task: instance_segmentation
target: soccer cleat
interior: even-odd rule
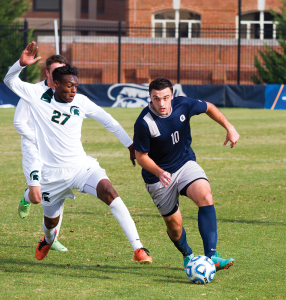
[[[57,240],[55,240],[50,248],[50,250],[54,250],[64,252],[69,250],[64,246]]]
[[[49,244],[48,245],[45,239],[45,235],[40,241],[37,246],[36,248],[35,257],[39,260],[41,260],[45,258],[49,251],[53,243]],[[57,229],[55,229],[54,235],[55,237],[57,233]]]
[[[152,259],[150,255],[149,256],[149,251],[147,249],[142,247],[143,248],[138,248],[138,249],[134,251],[134,257],[133,259],[141,264],[151,264],[153,260]]]
[[[27,217],[28,216],[31,204],[32,203],[27,203],[24,198],[24,197],[26,190],[25,191],[21,200],[18,207],[18,213],[21,219],[23,219]]]
[[[184,267],[184,271],[186,271],[186,268],[189,262],[194,256],[193,252],[192,254],[185,256],[183,256]]]
[[[224,269],[229,269],[229,267],[233,265],[234,260],[235,261],[233,258],[225,259],[221,258],[221,254],[216,252],[211,258],[216,267],[216,271]]]

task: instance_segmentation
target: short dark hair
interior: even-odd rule
[[[155,90],[162,90],[169,87],[173,94],[173,86],[171,82],[168,79],[164,78],[157,78],[151,82],[149,86],[149,92],[151,95],[151,91],[154,89]]]
[[[77,76],[78,74],[78,69],[75,67],[73,67],[68,64],[65,64],[67,65],[54,69],[53,74],[52,72],[53,81],[60,81],[62,76],[65,75],[72,75]]]
[[[64,56],[60,55],[53,55],[49,57],[46,60],[46,68],[49,72],[50,70],[50,68],[53,63],[66,64],[64,65],[68,64],[68,62],[66,58]]]

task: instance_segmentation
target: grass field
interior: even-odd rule
[[[182,258],[168,238],[163,221],[145,189],[140,173],[140,167],[133,168],[128,157],[128,152],[115,137],[93,120],[84,120],[82,142],[87,153],[97,158],[106,171],[114,186],[129,209],[137,227],[142,242],[150,251],[154,261],[152,265],[140,265],[133,262],[133,250],[107,206],[97,199],[77,192],[75,200],[66,200],[63,222],[59,240],[70,250],[65,253],[51,251],[43,261],[37,261],[34,256],[36,244],[42,236],[42,205],[33,206],[27,219],[21,220],[17,213],[17,206],[25,188],[25,179],[22,171],[20,139],[13,126],[14,109],[1,109],[0,114],[1,191],[0,196],[0,299],[224,299],[286,299],[285,274],[286,224],[285,219],[286,171],[286,112],[242,109],[221,109],[228,119],[233,123],[241,136],[234,149],[222,146],[225,138],[225,130],[204,115],[194,117],[191,122],[194,149],[198,162],[204,169],[211,183],[218,221],[218,250],[225,257],[235,257],[235,265],[228,270],[218,271],[213,283],[203,286],[191,284],[182,269]],[[180,197],[180,205],[189,242],[195,254],[203,254],[203,246],[197,227],[197,208],[188,198]],[[141,109],[107,108],[109,112],[121,123],[131,137],[133,136],[133,125]]]

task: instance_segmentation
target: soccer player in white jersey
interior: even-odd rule
[[[42,205],[44,214],[43,229],[45,235],[37,245],[35,255],[38,260],[42,260],[47,254],[53,242],[57,232],[56,227],[59,221],[61,208],[66,198],[74,199],[73,189],[93,195],[108,205],[113,215],[119,223],[134,250],[134,260],[143,263],[150,264],[152,260],[147,249],[143,248],[134,222],[131,217],[127,208],[112,186],[104,170],[95,159],[86,155],[80,139],[82,123],[84,118],[92,118],[99,122],[108,130],[118,137],[122,144],[129,149],[131,160],[135,166],[135,154],[133,148],[133,142],[118,122],[101,108],[84,96],[77,93],[77,69],[68,65],[55,69],[52,74],[55,87],[55,95],[51,89],[46,91],[41,86],[23,82],[19,77],[21,70],[26,66],[34,63],[41,58],[34,58],[38,49],[33,41],[26,48],[19,59],[9,70],[4,80],[5,84],[19,96],[29,103],[34,121],[36,135],[40,158],[43,163],[41,178]]]
[[[16,108],[14,119],[14,126],[18,133],[21,134],[21,146],[23,157],[22,162],[24,174],[26,178],[26,184],[28,185],[28,189],[26,189],[18,207],[18,212],[21,219],[27,218],[32,203],[37,204],[41,202],[41,191],[40,180],[42,164],[39,158],[38,150],[35,142],[36,140],[34,126],[30,113],[29,104],[22,99],[20,99]],[[52,78],[52,73],[55,68],[63,66],[68,63],[66,58],[61,55],[52,55],[46,59],[46,73],[47,79],[36,84],[42,85],[47,90],[50,88],[55,89]],[[63,214],[63,210],[57,227],[57,235],[53,244],[50,250],[63,251],[69,250],[59,242],[57,238],[59,234]]]

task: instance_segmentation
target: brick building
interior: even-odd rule
[[[126,10],[125,8],[126,0],[62,0],[62,12],[63,24],[93,26],[113,26],[118,23],[119,20],[125,21]],[[27,13],[22,17],[28,20],[29,28],[34,28],[35,32],[35,36],[42,35],[54,35],[54,22],[55,18],[59,23],[59,16],[60,0],[29,0],[31,6]]]
[[[63,14],[63,25],[68,24],[81,30],[63,31],[63,54],[75,65],[80,69],[80,82],[85,83],[116,83],[120,77],[120,82],[139,83],[145,83],[159,76],[167,76],[175,83],[178,77],[178,36],[180,35],[180,82],[184,84],[213,84],[236,83],[237,61],[238,0],[210,0],[206,1],[180,0],[62,0]],[[263,48],[265,42],[277,48],[276,35],[276,26],[272,21],[271,9],[279,13],[280,0],[242,0],[241,10],[242,14],[241,83],[251,84],[251,76],[255,71],[253,64],[255,55]],[[59,0],[31,0],[32,6],[24,17],[28,20],[29,26],[35,28],[35,32],[43,59],[56,52],[53,37],[53,20],[59,18]],[[118,69],[118,21],[122,21],[122,31],[120,65]],[[94,31],[82,30],[84,26],[98,29]]]
[[[163,1],[159,0],[62,0],[63,14],[63,22],[78,24],[82,23],[87,24],[114,24],[114,22],[123,21],[127,27],[155,27],[159,30],[166,27],[171,29],[177,26],[179,22],[183,23],[182,26],[190,30],[195,27],[218,26],[224,26],[237,27],[238,4],[238,0],[209,0],[205,1],[187,0],[167,0]],[[243,28],[250,28],[259,25],[262,29],[265,27],[269,28],[273,27],[269,11],[272,10],[279,12],[280,0],[242,0],[242,5],[241,7]],[[36,31],[53,31],[53,20],[59,18],[59,0],[30,0],[31,8],[24,16]]]

